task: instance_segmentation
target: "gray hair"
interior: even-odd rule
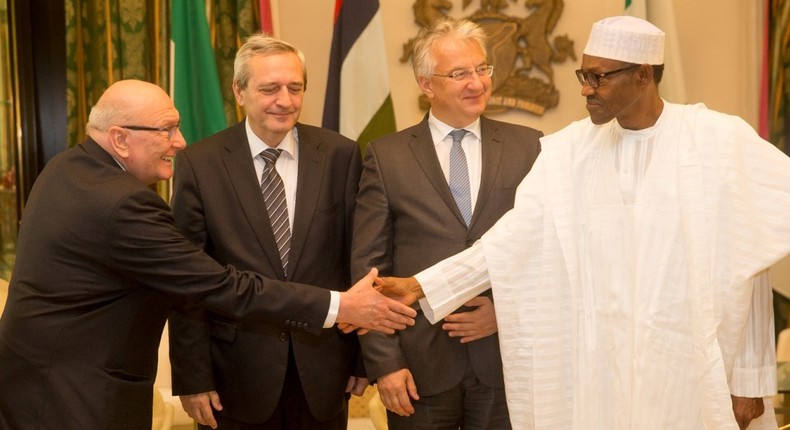
[[[234,81],[240,89],[246,89],[250,77],[248,64],[251,58],[257,55],[265,55],[263,56],[291,53],[295,54],[299,59],[302,65],[305,90],[307,83],[307,73],[304,54],[296,47],[286,42],[261,33],[256,33],[249,37],[237,52],[234,63]]]
[[[95,105],[91,108],[86,126],[86,129],[93,129],[101,131],[107,131],[113,125],[124,122],[129,117],[129,113],[125,106],[121,106],[116,100],[100,98]]]
[[[424,77],[430,77],[435,69],[436,61],[433,55],[432,49],[434,45],[438,40],[446,38],[452,38],[458,40],[470,40],[476,42],[481,48],[484,54],[487,55],[486,44],[485,44],[487,37],[484,30],[474,22],[464,19],[458,20],[451,18],[437,20],[430,28],[422,29],[415,40],[412,55],[412,62],[415,78]]]

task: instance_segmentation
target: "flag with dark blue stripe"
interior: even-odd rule
[[[396,131],[394,112],[390,91],[383,25],[380,8],[378,0],[336,0],[334,19],[334,27],[322,125],[359,142],[363,148],[371,139]]]

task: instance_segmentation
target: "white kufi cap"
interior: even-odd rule
[[[586,46],[584,50],[584,54],[597,57],[617,60],[630,63],[655,65],[664,64],[665,33],[654,25],[649,22],[639,18],[628,16],[617,16],[606,18],[594,23]]]

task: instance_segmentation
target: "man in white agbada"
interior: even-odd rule
[[[790,159],[760,137],[741,119],[709,110],[703,105],[676,105],[660,99],[657,88],[663,69],[664,33],[646,21],[631,17],[612,17],[594,24],[578,74],[590,116],[542,139],[543,150],[532,170],[518,188],[515,205],[475,246],[408,279],[387,278],[383,281],[395,294],[408,292],[421,300],[422,309],[436,322],[488,287],[493,287],[511,421],[515,429],[598,429],[602,430],[659,429],[746,429],[777,429],[769,398],[776,390],[771,292],[765,269],[790,252]]]

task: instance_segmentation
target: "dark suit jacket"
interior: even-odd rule
[[[322,330],[318,336],[273,325],[255,325],[243,324],[210,313],[187,319],[175,314],[170,320],[170,336],[174,391],[178,394],[193,394],[217,389],[223,406],[222,415],[245,422],[261,422],[269,418],[280,397],[291,344],[310,410],[317,419],[325,420],[335,416],[344,409],[345,389],[359,351],[356,336],[343,335],[336,327]],[[219,262],[258,272],[276,279],[284,280],[282,267],[251,156],[244,126],[243,122],[187,147],[178,157],[172,205],[176,222],[185,234]],[[348,266],[352,218],[361,167],[361,157],[356,143],[334,132],[298,123],[298,178],[288,280],[343,291],[351,284]]]
[[[5,311],[0,322],[0,428],[19,430],[52,429],[138,429],[150,428],[158,346],[171,301],[195,300],[228,318],[252,317],[282,327],[285,320],[300,320],[303,328],[318,333],[329,305],[329,293],[320,289],[263,278],[257,275],[221,266],[179,233],[166,203],[148,187],[120,168],[110,155],[90,140],[53,158],[36,181],[22,217],[16,261]]]
[[[530,169],[540,150],[539,139],[542,133],[532,129],[481,117],[482,155],[481,183],[470,227],[466,226],[453,198],[437,157],[426,117],[422,122],[410,128],[374,141],[367,147],[357,204],[352,251],[352,267],[354,279],[361,277],[371,267],[377,267],[382,275],[411,276],[445,258],[460,252],[480,238],[505,212],[513,207],[516,188]],[[393,335],[368,334],[360,337],[368,377],[373,379],[403,368],[410,368],[421,396],[439,394],[457,385],[470,363],[478,378],[485,384],[494,387],[503,387],[501,363],[497,336],[493,335],[464,345],[456,338],[450,338],[441,327],[441,323],[432,326],[420,312],[415,320],[416,325]]]

